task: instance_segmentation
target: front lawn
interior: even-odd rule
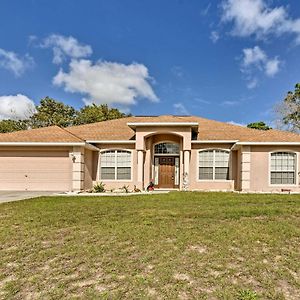
[[[0,204],[0,299],[77,299],[229,299],[300,299],[300,195],[246,195],[227,193],[186,193],[175,192],[169,194],[120,197],[46,197],[10,203]]]

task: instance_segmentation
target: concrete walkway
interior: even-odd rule
[[[16,201],[28,199],[43,196],[47,196],[52,195],[55,193],[53,192],[47,192],[23,191],[0,191],[0,204],[2,203]]]

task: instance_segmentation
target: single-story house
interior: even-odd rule
[[[258,130],[193,116],[137,116],[65,128],[54,126],[44,128],[0,134],[0,190],[78,191],[91,189],[96,182],[103,182],[107,189],[119,188],[126,185],[144,190],[152,180],[157,189],[249,191],[250,192],[279,192],[287,189],[293,192],[300,192],[299,180],[300,160],[300,135],[289,132],[274,130]]]

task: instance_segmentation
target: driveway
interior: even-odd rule
[[[26,191],[0,191],[0,203],[15,201],[23,200],[37,197],[44,196],[52,195],[56,192],[40,192],[30,191],[32,192]]]

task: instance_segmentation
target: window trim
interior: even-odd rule
[[[298,164],[298,152],[291,150],[286,150],[278,149],[280,150],[271,151],[269,152],[268,167],[268,181],[269,187],[295,187],[299,185],[299,181]],[[293,184],[272,184],[271,181],[271,158],[273,153],[277,153],[279,152],[290,153],[295,154],[295,183]]]
[[[206,149],[201,149],[197,151],[197,159],[196,170],[196,174],[197,182],[231,182],[232,180],[231,176],[232,178],[231,169],[232,169],[231,162],[231,153],[230,149],[218,148],[204,148]],[[199,167],[200,169],[199,162],[199,153],[202,152],[208,151],[212,151],[213,150],[220,150],[229,153],[228,170],[228,179],[200,179],[199,176]],[[215,177],[214,171],[213,173],[213,177]],[[215,165],[214,168],[215,170]]]
[[[104,182],[132,182],[133,180],[133,151],[132,149],[116,148],[110,148],[106,149],[101,149],[99,152],[100,155],[99,156],[98,160],[99,170],[97,176],[98,176],[98,180]],[[131,161],[130,168],[131,168],[130,175],[130,179],[117,179],[117,172],[115,171],[115,179],[102,179],[101,176],[101,157],[102,153],[107,152],[109,151],[123,151],[130,152],[131,157]],[[117,166],[115,164],[115,169],[116,171]]]

